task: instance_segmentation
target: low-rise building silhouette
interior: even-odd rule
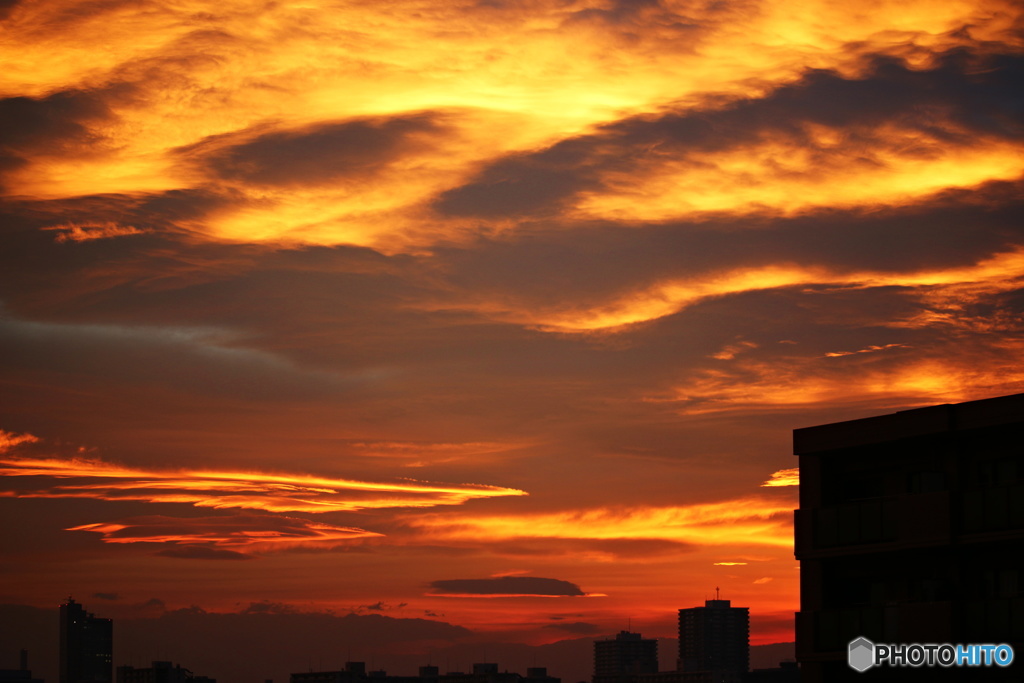
[[[364,662],[347,662],[344,669],[335,671],[293,673],[290,677],[290,683],[355,683],[372,679],[372,683],[562,683],[560,678],[548,676],[546,667],[530,667],[525,676],[509,671],[501,672],[497,663],[481,663],[473,664],[472,673],[454,672],[441,674],[437,666],[421,666],[417,676],[398,676],[388,675],[383,671],[372,671],[367,674]]]
[[[754,669],[746,674],[743,679],[744,683],[799,683],[800,679],[800,672],[798,663],[794,661],[780,662],[779,667],[771,668]]]
[[[21,649],[19,655],[19,669],[0,669],[0,683],[44,683],[41,679],[34,678],[31,673],[28,663],[28,651],[25,649]]]
[[[139,668],[127,665],[117,667],[116,674],[116,683],[216,683],[216,680],[205,676],[194,675],[192,671],[167,661],[153,661],[151,667]]]
[[[656,639],[644,639],[640,634],[622,630],[614,639],[594,641],[594,670],[593,683],[628,683],[635,680],[638,674],[653,674],[658,672],[658,643]]]

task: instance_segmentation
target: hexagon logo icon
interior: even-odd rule
[[[848,665],[859,672],[863,672],[872,667],[874,663],[874,643],[863,637],[859,637],[849,643],[848,650]]]

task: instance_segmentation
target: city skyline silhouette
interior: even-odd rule
[[[389,643],[386,629],[368,627],[366,623],[332,628],[323,615],[277,615],[309,619],[303,628],[294,621],[245,625],[243,615],[190,614],[196,621],[169,623],[167,618],[117,621],[93,613],[70,595],[56,611],[0,605],[0,635],[6,647],[0,655],[0,679],[13,681],[28,680],[67,683],[182,683],[186,681],[283,680],[302,683],[336,675],[361,680],[375,680],[387,675],[394,680],[471,676],[482,666],[498,666],[497,674],[514,673],[531,681],[548,681],[551,676],[566,681],[590,681],[600,673],[595,664],[595,647],[621,639],[623,634],[564,640],[551,646],[532,647],[493,642],[449,643],[447,647],[406,639],[406,645],[420,645],[421,654],[392,649],[401,639]],[[676,639],[659,637],[643,642],[660,643],[663,651],[648,665],[631,673],[694,671],[701,668],[677,658]],[[780,662],[793,660],[793,642],[754,647],[750,660],[755,668],[776,668]],[[683,614],[725,604],[728,600],[712,600],[699,607],[678,610],[678,633],[684,633]],[[12,658],[6,643],[20,643],[17,663]],[[691,637],[717,642],[720,636],[697,634]],[[253,647],[253,635],[256,630],[265,645]],[[219,673],[220,678],[195,666],[197,662]],[[490,660],[500,655],[493,664],[480,664],[479,659]],[[359,661],[359,654],[373,654],[367,661]],[[748,640],[744,617],[743,643]],[[271,643],[287,646],[275,651]],[[550,667],[539,659],[551,658]],[[339,621],[355,618],[351,613]],[[203,617],[214,621],[203,625]],[[95,660],[100,668],[86,663]]]

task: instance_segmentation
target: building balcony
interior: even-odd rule
[[[955,635],[954,604],[948,601],[905,603],[882,606],[862,606],[797,613],[796,625],[798,649],[797,656],[800,661],[833,659],[840,654],[844,657],[849,642],[863,636],[875,642],[950,642]]]
[[[950,494],[945,491],[865,500],[807,510],[802,509],[795,512],[795,546],[798,559],[823,558],[851,553],[882,552],[902,548],[935,546],[949,544],[953,531],[951,513]]]

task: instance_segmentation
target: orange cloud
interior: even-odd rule
[[[883,404],[908,406],[969,400],[1024,390],[1024,371],[1015,360],[1024,349],[1024,342],[1012,341],[997,342],[995,351],[962,358],[955,354],[907,361],[900,364],[872,364],[857,366],[856,373],[825,367],[817,360],[789,356],[763,360],[740,360],[728,369],[717,368],[698,371],[666,396],[652,396],[646,400],[678,403],[680,411],[686,414],[700,414],[724,411],[875,402]]]
[[[27,433],[19,434],[0,430],[0,453],[5,452],[23,443],[33,443],[39,441],[38,437]]]
[[[209,559],[232,559],[222,551],[247,554],[302,548],[328,548],[356,539],[383,536],[377,533],[356,528],[335,526],[292,517],[251,514],[241,514],[225,517],[177,518],[162,516],[150,516],[136,517],[113,523],[96,523],[70,527],[68,531],[87,531],[101,534],[103,542],[118,544],[155,543],[204,549]],[[203,558],[202,552],[196,554],[195,550],[184,552],[171,550],[163,552],[171,556]],[[217,549],[220,553],[210,553],[208,549]]]
[[[747,341],[743,341],[738,343],[728,345],[718,352],[712,354],[712,358],[720,360],[731,360],[741,353],[758,347],[757,343]]]
[[[517,515],[473,516],[462,515],[455,517],[433,514],[405,518],[405,523],[423,532],[426,538],[446,540],[499,541],[530,538],[595,539],[657,539],[703,545],[737,544],[788,547],[792,545],[792,518],[793,502],[753,497],[723,502],[665,507],[612,507]]]
[[[124,226],[109,221],[96,223],[69,223],[41,228],[47,231],[58,231],[59,234],[55,238],[57,242],[63,242],[72,241],[76,242],[139,234],[145,232],[132,226]]]
[[[763,487],[774,487],[799,486],[799,468],[787,468],[776,472],[772,474],[770,479],[760,485]]]
[[[896,343],[889,343],[891,344],[879,345],[873,345],[853,351],[829,352],[823,355],[826,357],[840,357],[850,355],[865,353],[870,353],[895,348],[912,348],[907,345]]]
[[[421,442],[372,441],[352,443],[351,447],[357,454],[371,457],[402,461],[406,467],[421,467],[434,464],[454,462],[470,458],[477,462],[483,457],[492,456],[521,448],[527,444],[495,442],[435,443]]]
[[[193,0],[168,5],[72,3],[17,3],[8,13],[0,65],[5,77],[0,96],[42,99],[64,91],[89,92],[102,99],[103,116],[90,123],[82,144],[39,148],[6,174],[5,183],[13,194],[48,198],[169,191],[206,186],[210,179],[180,157],[181,150],[222,136],[269,130],[298,131],[318,122],[401,116],[414,112],[447,112],[452,120],[444,146],[411,150],[378,176],[345,185],[317,183],[287,191],[240,182],[230,184],[240,201],[179,228],[210,239],[283,244],[356,244],[408,251],[473,230],[469,223],[425,226],[425,200],[459,184],[488,158],[542,148],[625,116],[757,96],[796,79],[809,69],[834,69],[852,77],[864,70],[865,55],[881,53],[924,67],[937,54],[966,46],[978,53],[1021,44],[1014,27],[1021,10],[1007,0],[875,1],[867,7],[806,0],[781,7],[765,0],[741,7],[673,2],[636,6],[620,18],[603,3],[540,1],[507,5],[397,1],[381,5],[359,2],[254,4],[235,0],[215,4]],[[837,162],[824,177],[784,140],[766,140],[752,148],[709,157],[700,171],[659,162],[632,176],[610,179],[610,192],[585,196],[577,208],[583,215],[656,220],[685,211],[749,210],[765,204],[786,211],[828,202],[858,205],[870,199],[893,201],[931,191],[1019,173],[1019,149],[989,145],[951,150],[933,163],[913,159],[896,143],[877,153],[886,169],[843,176]],[[759,181],[760,173],[777,170],[781,158],[800,179]],[[719,182],[738,173],[751,182]]]
[[[662,281],[603,304],[584,309],[536,311],[510,311],[508,307],[480,302],[478,311],[552,332],[581,333],[615,329],[672,315],[700,301],[744,292],[807,285],[827,285],[860,288],[895,286],[916,288],[923,303],[964,302],[987,295],[1018,289],[1024,281],[1024,249],[1016,248],[983,259],[972,265],[903,273],[878,271],[853,272],[793,264],[777,264],[740,268]],[[723,353],[734,356],[743,348],[728,347]]]
[[[50,485],[44,488],[25,490],[9,490],[0,494],[8,497],[81,498],[159,502],[189,503],[197,507],[257,509],[274,512],[298,511],[315,513],[380,508],[413,507],[431,507],[439,505],[458,505],[475,498],[528,495],[523,491],[493,486],[470,484],[447,485],[413,481],[382,483],[299,475],[273,474],[257,472],[177,471],[135,469],[96,460],[77,459],[69,460],[17,458],[1,458],[0,477],[45,477],[58,480],[75,479],[74,483]]]
[[[834,140],[832,149],[808,146],[804,141],[777,137],[726,150],[687,154],[685,159],[655,157],[644,166],[604,178],[604,191],[586,193],[577,206],[583,216],[615,220],[662,221],[696,218],[713,213],[769,213],[788,216],[817,209],[909,204],[948,189],[973,187],[989,181],[1014,180],[1024,175],[1024,145],[997,139],[980,141],[969,131],[956,131],[964,141],[962,147],[916,130],[901,130],[887,126],[874,133],[872,142],[859,141],[856,146],[845,143],[851,131],[815,130],[817,136]]]

